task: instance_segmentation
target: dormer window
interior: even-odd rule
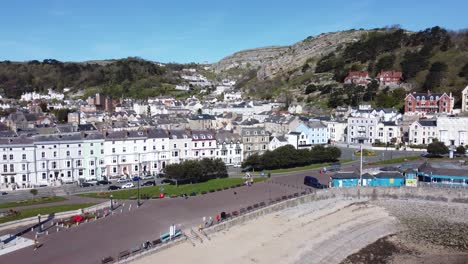
[[[194,135],[193,138],[193,139],[197,140],[195,139],[198,139],[198,136]]]

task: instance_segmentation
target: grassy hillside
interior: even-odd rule
[[[378,106],[391,107],[400,107],[402,96],[410,90],[415,91],[452,92],[459,100],[461,91],[468,83],[468,31],[450,32],[439,27],[434,27],[418,32],[410,32],[397,28],[376,29],[369,31],[364,31],[360,39],[354,42],[341,46],[335,51],[324,55],[319,58],[311,57],[300,67],[289,71],[272,79],[264,80],[258,80],[254,73],[238,87],[243,89],[252,97],[258,97],[267,99],[278,96],[286,101],[288,96],[293,98],[289,101],[301,101],[316,106],[334,107],[341,104],[355,105],[365,101]],[[357,70],[368,71],[373,78],[382,70],[393,70],[402,71],[406,84],[406,90],[400,89],[394,92],[384,87],[344,87],[342,83],[348,72]]]
[[[52,89],[59,91],[66,87],[71,88],[73,92],[86,96],[93,93],[98,92],[117,98],[122,96],[126,97],[141,98],[170,93],[176,84],[180,82],[180,78],[177,72],[185,66],[178,64],[168,64],[161,66],[152,62],[137,58],[128,58],[119,60],[105,61],[105,63],[92,62],[80,63],[66,63],[51,59],[40,62],[35,60],[22,63],[6,61],[0,62],[0,94],[6,97],[18,98],[23,92],[43,92]]]

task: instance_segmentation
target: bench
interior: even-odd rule
[[[159,238],[157,239],[152,241],[152,245],[155,246],[162,243],[161,239]]]
[[[118,258],[119,260],[127,258],[130,254],[131,253],[127,250],[120,252],[118,256]]]
[[[114,260],[114,258],[110,256],[107,257],[102,259],[101,262],[103,264],[112,263]]]

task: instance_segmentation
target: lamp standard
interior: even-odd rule
[[[137,181],[137,206],[140,206],[140,178],[141,177],[137,176],[133,179]]]
[[[39,214],[37,215],[38,219],[38,230],[40,234],[42,232],[41,223],[41,215]]]
[[[113,196],[111,193],[110,198],[110,206],[112,212],[113,210]]]

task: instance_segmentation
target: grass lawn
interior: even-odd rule
[[[268,173],[279,173],[292,172],[306,170],[312,169],[316,169],[324,167],[330,166],[331,163],[329,162],[325,162],[327,163],[322,163],[306,165],[307,166],[298,167],[283,169],[278,169],[267,171],[265,172]],[[352,160],[340,160],[339,163],[344,164],[350,162],[352,162]]]
[[[367,163],[370,165],[382,165],[399,163],[403,163],[407,161],[417,160],[418,159],[422,157],[418,156],[409,156],[407,157],[403,157],[386,160],[379,161],[375,162]]]
[[[29,209],[19,210],[18,211],[19,214],[13,216],[13,215],[10,216],[0,217],[0,223],[4,223],[6,222],[13,221],[30,217],[36,216],[40,214],[43,216],[54,213],[69,211],[80,209],[88,207],[95,205],[95,203],[83,203],[81,204],[72,204],[53,206],[38,208],[33,208]]]
[[[10,202],[4,202],[0,203],[0,209],[17,207],[34,205],[41,204],[51,203],[55,202],[59,202],[67,200],[66,198],[57,196],[51,196],[49,197],[34,198],[32,199],[22,200]]]
[[[140,187],[140,195],[147,195],[151,197],[157,196],[161,193],[165,193],[166,196],[175,195],[179,196],[183,193],[190,195],[193,191],[198,195],[202,192],[208,192],[211,190],[215,190],[232,187],[244,183],[245,179],[239,178],[225,178],[221,179],[216,179],[210,180],[206,182],[193,184],[186,184],[177,186],[173,185],[165,185],[145,187]],[[137,188],[133,188],[126,190],[120,190],[111,192],[107,192],[89,193],[79,194],[79,196],[97,198],[108,198],[112,194],[114,199],[128,199],[131,197],[137,197]],[[258,182],[263,181],[267,179],[265,176],[260,178],[254,178],[254,182]],[[164,187],[164,191],[160,191],[160,187]]]

